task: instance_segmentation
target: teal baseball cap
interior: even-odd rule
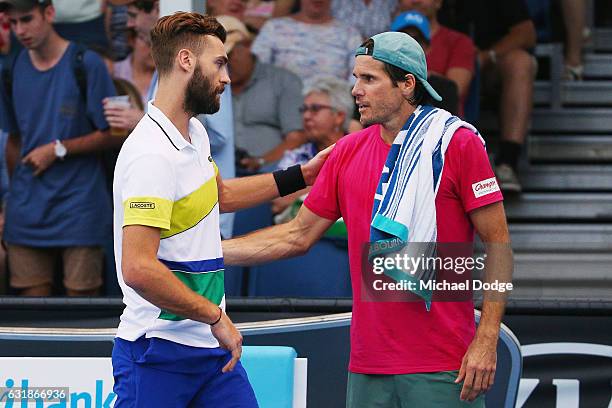
[[[401,32],[384,32],[371,37],[374,43],[374,47],[358,47],[354,56],[367,55],[371,56],[375,59],[395,66],[414,75],[421,83],[434,100],[441,102],[442,98],[427,81],[427,66],[425,54],[418,42],[409,35]]]

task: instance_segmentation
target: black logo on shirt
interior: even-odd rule
[[[155,203],[149,202],[131,202],[130,204],[130,208],[137,209],[155,209]]]

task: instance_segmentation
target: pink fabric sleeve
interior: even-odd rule
[[[446,154],[449,157],[459,158],[449,170],[453,173],[451,177],[456,183],[456,190],[460,197],[466,212],[503,200],[503,196],[500,190],[492,168],[485,148],[479,137],[466,128],[460,128],[453,137]]]
[[[338,197],[338,183],[339,169],[342,167],[340,158],[343,156],[341,154],[342,146],[336,145],[320,172],[312,189],[305,200],[304,205],[315,214],[321,217],[332,220],[338,219],[341,215]]]

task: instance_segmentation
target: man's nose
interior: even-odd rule
[[[15,35],[18,36],[22,35],[25,31],[24,23],[23,25],[21,22],[17,21],[16,23],[12,25],[12,29]]]
[[[227,85],[231,83],[231,79],[230,78],[228,68],[226,64],[222,72],[220,81],[224,84]]]

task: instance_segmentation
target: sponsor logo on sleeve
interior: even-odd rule
[[[131,202],[130,204],[130,208],[133,209],[155,209],[155,203],[151,202]]]
[[[472,188],[475,196],[477,198],[496,192],[500,191],[496,178],[494,177],[472,184]]]

